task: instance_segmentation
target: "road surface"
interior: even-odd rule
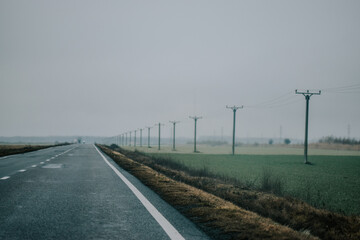
[[[119,167],[109,158],[101,153],[94,145],[83,144],[55,147],[33,152],[0,158],[0,239],[207,239],[209,238],[192,223],[131,175]]]

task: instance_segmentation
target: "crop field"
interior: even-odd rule
[[[242,146],[238,146],[234,149],[236,154],[255,155],[304,155],[303,145],[257,145],[259,146],[251,145],[244,145]],[[348,150],[344,148],[344,146],[335,145],[321,146],[320,147],[315,144],[313,145],[309,145],[309,155],[317,155],[356,156],[360,156],[360,146],[355,147],[354,145],[352,148],[354,150]],[[176,151],[172,151],[172,146],[168,145],[162,145],[159,152],[158,147],[159,146],[153,145],[149,148],[146,146],[139,147],[139,145],[135,148],[139,151],[147,153],[177,153],[182,154],[193,153],[194,147],[190,144],[183,145],[176,145]],[[212,146],[203,144],[197,144],[197,150],[202,154],[231,154],[231,145]],[[135,150],[134,146],[130,147],[126,146],[120,146],[123,148],[129,150]]]
[[[348,154],[338,155],[343,151],[337,152],[329,150],[320,150],[321,154],[309,156],[309,161],[313,164],[309,165],[303,164],[303,156],[300,154],[286,154],[286,151],[297,151],[300,149],[280,149],[282,154],[267,154],[268,149],[258,149],[262,154],[243,154],[234,156],[227,154],[196,154],[192,153],[186,154],[172,153],[174,152],[164,150],[159,153],[154,152],[148,154],[158,157],[166,158],[170,161],[175,161],[195,169],[201,169],[213,173],[237,179],[249,187],[259,188],[265,172],[272,178],[277,179],[281,181],[282,194],[286,196],[292,196],[303,200],[317,207],[328,209],[332,211],[344,213],[348,215],[360,215],[360,157],[356,151],[344,151]],[[327,151],[328,155],[324,155]]]

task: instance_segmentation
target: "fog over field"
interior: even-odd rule
[[[169,120],[181,121],[176,127],[178,137],[193,137],[194,122],[189,116],[203,116],[198,122],[198,136],[230,136],[232,132],[232,112],[225,105],[245,106],[237,111],[236,134],[238,138],[255,137],[285,137],[303,139],[305,120],[305,96],[295,94],[295,89],[316,91],[322,90],[321,96],[312,96],[310,102],[309,139],[332,135],[360,139],[360,1],[284,1],[122,1],[109,0],[105,1],[84,0],[73,1],[1,0],[0,7],[0,136],[28,136],[73,135],[112,136],[161,122],[165,124],[162,130],[164,137],[171,137],[171,126]]]

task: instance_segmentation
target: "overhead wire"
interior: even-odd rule
[[[335,87],[328,88],[324,88],[323,90],[324,92],[333,93],[360,93],[360,83],[356,83],[356,84],[347,85]]]

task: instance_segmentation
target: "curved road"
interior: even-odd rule
[[[131,175],[116,165],[111,159],[104,155],[92,145],[71,145],[51,148],[29,153],[0,158],[0,239],[207,239],[209,238],[192,223]]]

